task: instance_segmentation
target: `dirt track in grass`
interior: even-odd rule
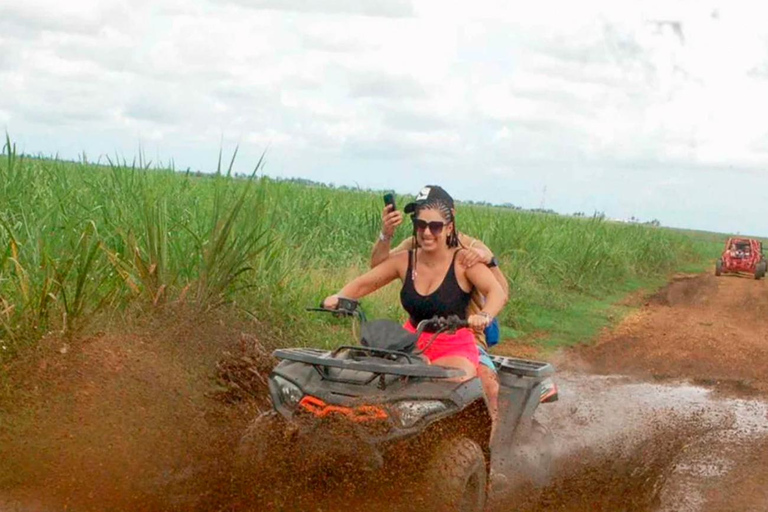
[[[556,436],[556,457],[550,485],[534,495],[521,496],[501,487],[493,496],[492,510],[623,511],[768,511],[768,292],[767,283],[749,278],[702,276],[679,277],[656,295],[641,300],[638,311],[601,336],[596,344],[563,351],[556,356],[562,400],[540,408],[540,419],[549,424]],[[263,377],[271,362],[260,347],[274,344],[266,331],[255,324],[232,324],[227,319],[170,313],[163,319],[118,333],[106,332],[80,339],[45,338],[37,351],[7,369],[16,391],[0,407],[0,511],[105,510],[283,510],[289,506],[245,502],[232,484],[232,453],[247,424],[266,404]],[[365,490],[314,482],[315,489],[290,488],[299,510],[392,510],[394,490],[372,494]],[[508,344],[503,352],[516,350]]]
[[[765,280],[756,281],[748,276],[724,276],[703,275],[692,277],[680,277],[648,300],[646,306],[628,318],[612,331],[604,333],[595,346],[575,351],[576,358],[585,361],[590,372],[605,373],[619,373],[660,380],[682,378],[725,392],[730,391],[742,396],[753,393],[768,394],[768,287]]]
[[[685,510],[689,511],[768,510],[768,321],[768,285],[749,276],[679,276],[661,291],[643,300],[643,306],[613,329],[604,331],[595,345],[574,348],[560,355],[559,367],[568,386],[568,378],[584,400],[573,397],[572,416],[588,431],[593,428],[617,433],[608,437],[621,439],[622,446],[638,446],[629,455],[630,465],[619,463],[618,474],[630,469],[627,478],[605,480],[606,487],[616,489],[636,480],[634,490],[621,492],[630,499],[616,499],[607,506],[601,506],[600,492],[595,492],[589,506],[569,506],[567,489],[583,478],[566,470],[559,489],[555,486],[549,490],[565,501],[554,510]],[[615,450],[597,463],[616,469]],[[558,421],[573,425],[560,410]],[[591,467],[579,457],[575,468]],[[582,488],[590,488],[589,479]],[[593,485],[602,479],[591,479]]]

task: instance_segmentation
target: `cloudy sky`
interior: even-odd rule
[[[24,151],[75,158],[84,151],[93,160],[104,154],[133,157],[140,146],[151,160],[174,161],[178,168],[213,170],[220,146],[229,151],[239,144],[238,170],[246,171],[268,147],[267,174],[415,193],[424,183],[440,182],[457,198],[549,208],[565,213],[603,211],[612,218],[660,219],[664,225],[768,235],[768,2],[731,0],[592,0],[447,2],[443,0],[28,0],[0,3],[0,123]]]

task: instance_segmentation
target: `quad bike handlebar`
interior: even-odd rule
[[[461,320],[457,315],[453,315],[446,317],[441,317],[435,316],[430,319],[422,320],[417,326],[417,332],[422,333],[428,328],[432,328],[442,332],[446,330],[454,330],[469,327],[469,324],[467,320]]]
[[[440,317],[436,316],[429,319],[423,320],[418,324],[416,334],[420,337],[423,332],[428,328],[435,329],[434,333],[424,347],[414,351],[414,354],[419,355],[423,354],[434,342],[441,333],[448,331],[454,331],[461,328],[469,327],[468,321],[460,319],[457,315],[453,315],[446,317]]]
[[[361,321],[365,321],[365,316],[363,312],[359,307],[359,301],[344,297],[339,297],[337,307],[333,309],[330,309],[323,306],[323,302],[320,303],[319,307],[309,307],[305,308],[306,311],[317,312],[321,312],[334,314],[334,316],[358,317]]]
[[[429,319],[422,320],[417,326],[417,333],[420,334],[429,328],[441,332],[469,327],[468,321],[460,319],[457,315],[453,315],[446,317],[441,317],[435,316]],[[358,316],[364,321],[365,319],[362,311],[359,307],[360,303],[356,300],[343,297],[339,297],[337,307],[332,309],[324,307],[322,301],[319,307],[306,307],[306,311],[330,313],[339,316]]]
[[[448,331],[454,331],[463,328],[469,327],[468,321],[460,318],[454,314],[447,317],[441,317],[435,316],[431,318],[420,321],[416,327],[416,336],[419,337],[428,329],[434,332],[430,339],[422,349],[413,351],[415,355],[421,355],[436,339],[442,333]],[[319,307],[307,307],[305,311],[328,313],[334,314],[334,316],[357,317],[362,324],[367,321],[364,313],[360,307],[359,301],[344,297],[339,297],[337,307],[332,309],[324,307],[322,301]]]

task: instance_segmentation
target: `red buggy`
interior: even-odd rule
[[[760,279],[765,276],[768,264],[763,254],[762,242],[754,239],[742,238],[729,238],[720,259],[717,260],[715,267],[715,275],[719,276],[723,273],[749,273],[754,275],[755,279]]]

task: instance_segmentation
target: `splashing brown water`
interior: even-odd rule
[[[0,405],[0,510],[47,511],[300,510],[420,510],[415,500],[404,500],[396,486],[362,484],[361,471],[348,467],[341,475],[313,477],[297,473],[272,485],[272,498],[254,498],[236,485],[238,479],[232,463],[235,449],[249,422],[267,406],[263,378],[269,364],[258,347],[270,344],[266,328],[250,324],[233,324],[229,319],[178,314],[144,326],[72,340],[48,337],[36,352],[9,369],[15,392]],[[768,510],[768,415],[762,392],[767,389],[768,333],[760,320],[768,301],[753,288],[763,284],[748,280],[703,278],[675,282],[592,348],[581,348],[565,355],[558,365],[572,370],[560,372],[561,402],[540,408],[541,420],[550,425],[558,440],[551,484],[539,491],[522,493],[500,487],[492,496],[491,510],[626,511]],[[694,379],[708,387],[691,386],[685,379]],[[614,376],[617,371],[634,377]],[[401,476],[410,477],[407,467]]]

